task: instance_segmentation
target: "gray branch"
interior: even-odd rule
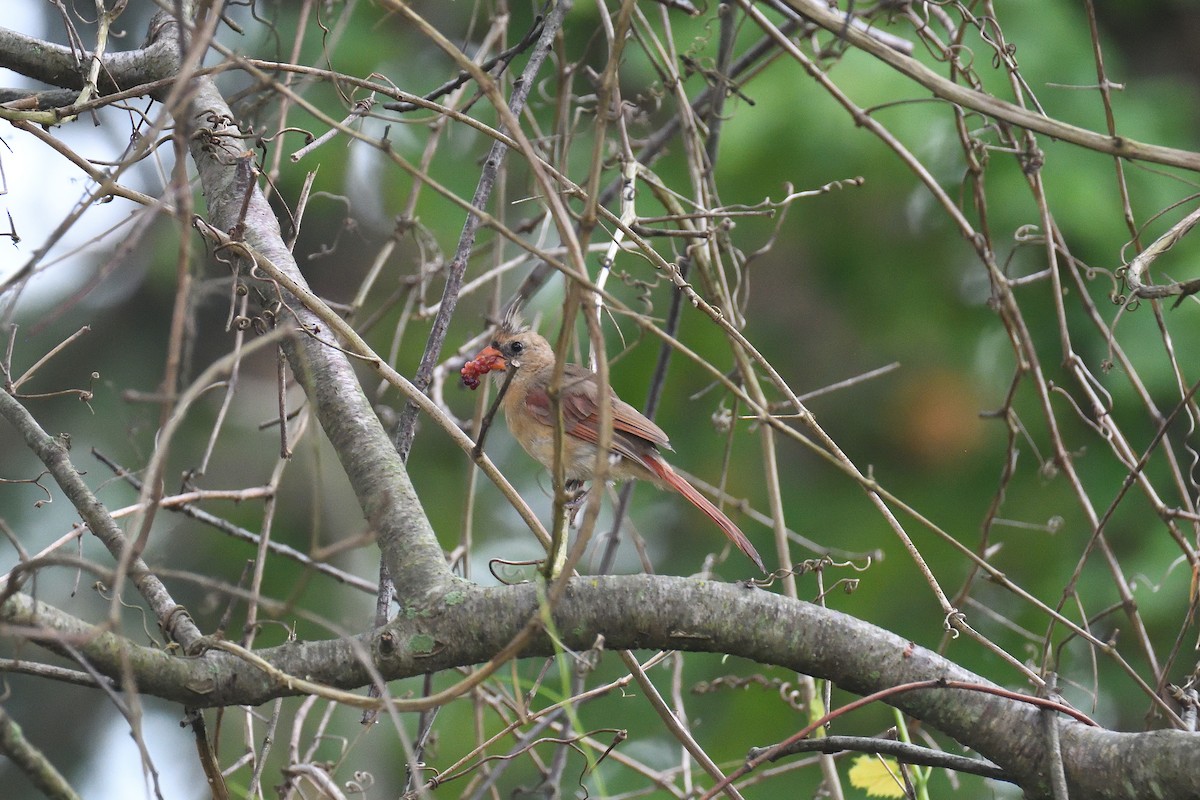
[[[292,314],[281,318],[279,324],[296,325],[296,333],[283,342],[285,353],[341,463],[367,521],[372,525],[401,602],[420,602],[423,596],[438,596],[457,580],[453,577],[404,465],[361,387],[348,358],[330,342],[331,335],[317,317],[280,286],[279,298]],[[302,286],[308,286],[281,234],[279,223],[257,183],[257,172],[251,168],[253,153],[245,154],[231,110],[209,77],[193,77],[182,106],[172,110],[178,127],[185,133],[207,203],[210,225],[243,240]]]
[[[558,641],[537,635],[521,656],[551,656],[559,646],[583,652],[602,634],[609,649],[660,649],[733,654],[757,662],[830,680],[860,696],[902,684],[937,678],[991,687],[991,683],[927,649],[863,621],[829,609],[742,585],[660,576],[639,576],[575,578],[552,613]],[[537,590],[531,585],[482,589],[464,584],[411,615],[400,615],[389,626],[348,639],[294,643],[259,650],[256,654],[284,673],[347,690],[368,685],[371,676],[356,654],[367,652],[386,681],[482,663],[501,650],[538,610]],[[141,647],[18,593],[0,607],[0,621],[15,625],[36,625],[85,643],[80,649],[100,673],[116,676],[128,662],[141,691],[192,707],[257,705],[298,691],[230,653],[214,651],[188,659]],[[1126,734],[1089,726],[1060,714],[1058,723],[1063,761],[1071,796],[1108,799],[1200,797],[1200,735],[1170,730]],[[982,755],[1017,781],[1031,798],[1049,797],[1039,708],[1011,698],[961,689],[933,688],[894,695],[888,702]],[[43,645],[56,650],[53,635]]]
[[[0,26],[0,68],[4,68],[53,86],[76,91],[83,88],[90,63],[91,53],[80,54],[65,46],[51,43]],[[178,43],[173,36],[164,36],[161,29],[152,24],[148,45],[136,50],[107,53],[102,59],[98,88],[103,95],[151,83],[176,74],[179,66]],[[63,95],[54,94],[47,97],[55,100]]]
[[[130,556],[128,537],[88,486],[70,459],[67,445],[44,431],[25,407],[11,394],[0,389],[0,414],[23,438],[27,447],[41,460],[94,535],[101,541],[116,560]],[[154,612],[160,626],[169,637],[186,648],[200,637],[200,632],[184,609],[175,603],[162,581],[152,573],[143,559],[139,556],[131,559],[129,574],[139,592]],[[18,578],[16,573],[9,583],[15,587]]]

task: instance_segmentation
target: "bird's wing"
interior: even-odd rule
[[[568,365],[564,375],[561,399],[564,433],[595,444],[599,438],[599,424],[596,375],[576,365]],[[612,448],[620,454],[636,461],[642,461],[647,445],[670,450],[669,439],[662,429],[631,406],[618,398],[610,389],[610,406],[613,423]],[[539,389],[528,392],[525,398],[526,409],[545,425],[554,425],[547,392]]]

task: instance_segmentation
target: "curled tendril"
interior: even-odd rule
[[[502,574],[497,570],[501,567],[510,568],[514,570],[519,567],[540,566],[543,562],[537,559],[527,560],[510,560],[494,558],[489,560],[488,565],[489,572],[499,581],[505,585],[513,585],[529,582],[524,578],[515,578],[511,579]]]

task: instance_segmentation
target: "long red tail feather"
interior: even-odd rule
[[[737,525],[687,481],[677,474],[667,462],[655,453],[639,460],[665,484],[676,490],[717,524],[734,545],[753,561],[762,572],[766,573],[765,566],[759,554]]]

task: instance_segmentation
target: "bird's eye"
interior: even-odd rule
[[[515,354],[519,354],[523,351],[524,347],[523,343],[518,340],[511,342],[510,347],[511,351]]]

